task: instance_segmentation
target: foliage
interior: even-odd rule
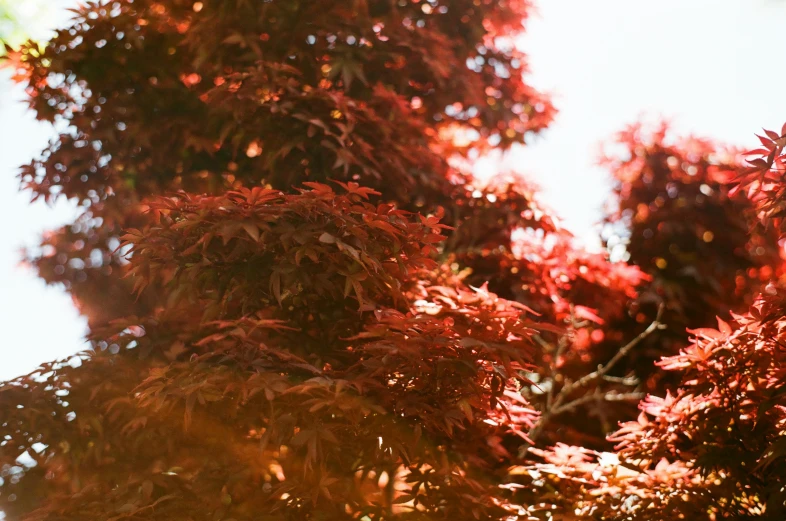
[[[741,193],[733,189],[733,182],[745,169],[740,151],[716,145],[707,139],[692,137],[676,139],[665,122],[655,126],[633,125],[618,135],[614,154],[604,158],[603,162],[614,175],[616,204],[607,217],[607,244],[611,247],[623,247],[630,261],[652,277],[652,283],[629,311],[640,323],[650,320],[659,304],[664,306],[663,322],[669,326],[659,335],[646,341],[638,353],[639,361],[631,360],[638,375],[649,380],[648,390],[662,392],[670,376],[653,370],[652,362],[665,355],[673,355],[687,345],[686,328],[713,327],[716,315],[729,319],[729,310],[740,312],[748,308],[764,286],[783,272],[783,261],[777,233],[755,226],[757,219],[752,202]]]
[[[457,246],[484,241],[486,215],[506,220],[493,239],[504,245],[531,201],[525,193],[496,199],[491,188],[475,198],[476,189],[447,159],[519,142],[551,120],[551,105],[521,80],[524,58],[510,43],[526,7],[518,2],[432,4],[373,2],[141,2],[91,4],[76,10],[72,26],[59,32],[42,52],[29,43],[8,57],[39,118],[67,128],[20,176],[26,189],[50,202],[62,196],[77,201],[85,211],[77,222],[45,237],[42,257],[32,260],[46,281],[65,284],[90,322],[94,347],[76,368],[55,363],[3,386],[3,509],[10,518],[41,519],[173,518],[214,519],[267,515],[270,519],[425,518],[470,514],[480,519],[499,519],[516,510],[497,486],[505,478],[505,461],[523,442],[536,414],[518,392],[533,364],[535,329],[526,307],[464,284],[449,265],[429,274],[449,252],[435,248],[449,233]],[[441,215],[452,224],[475,223],[455,233],[438,222]]]
[[[20,29],[16,14],[9,2],[4,0],[5,1],[0,2],[0,42],[6,44],[20,38]],[[5,48],[0,49],[0,55],[5,53]]]
[[[63,0],[53,0],[47,3],[36,0],[26,0],[22,2],[14,0],[0,0],[0,57],[4,56],[8,49],[12,50],[29,39],[40,42],[46,40],[46,31],[51,30],[51,15]]]
[[[685,348],[657,363],[661,369],[679,374],[679,386],[665,397],[649,396],[641,402],[639,419],[624,423],[609,439],[617,443],[615,453],[599,453],[562,444],[548,450],[534,451],[544,462],[516,469],[528,484],[545,492],[563,511],[607,520],[722,519],[782,519],[786,512],[785,438],[786,434],[786,403],[784,395],[784,289],[776,283],[769,283],[745,315],[732,314],[732,323],[717,318],[718,327],[691,330],[691,341]],[[748,191],[766,230],[780,227],[779,214],[775,210],[783,192],[778,188],[783,147],[779,134],[769,131],[762,141],[765,147],[748,153],[754,157],[735,179],[739,187]]]
[[[157,221],[141,238],[135,231],[131,271],[140,285],[161,278],[171,290],[168,307],[145,319],[113,324],[120,330],[107,350],[94,353],[85,365],[93,374],[119,364],[132,370],[92,389],[93,398],[81,403],[68,391],[68,413],[37,441],[48,446],[38,456],[42,470],[50,471],[65,442],[79,457],[82,493],[50,502],[34,516],[82,519],[86,512],[95,518],[146,511],[154,518],[212,513],[228,517],[268,514],[271,519],[303,518],[338,519],[412,511],[418,517],[472,511],[480,518],[498,517],[505,512],[486,476],[506,453],[503,440],[531,424],[535,412],[521,407],[508,394],[517,387],[518,371],[529,366],[532,330],[518,307],[484,291],[434,286],[415,277],[434,262],[428,257],[442,229],[435,218],[414,219],[389,205],[374,206],[364,202],[370,191],[348,184],[347,195],[338,195],[325,185],[313,184],[313,190],[288,196],[270,189],[243,190],[218,197],[167,198],[151,203]],[[9,419],[28,423],[42,404],[24,397],[23,379],[6,386],[6,398],[24,399],[25,407]],[[9,448],[27,449],[23,435],[9,426]],[[55,485],[43,493],[50,499],[63,493]],[[122,475],[138,476],[118,487]],[[376,485],[384,475],[391,488]],[[138,365],[148,366],[140,382]]]
[[[782,272],[778,230],[783,229],[782,137],[769,132],[750,167],[705,139],[670,140],[664,126],[649,134],[639,125],[621,133],[622,155],[605,159],[617,181],[609,228],[625,238],[629,264],[581,251],[537,197],[536,190],[516,173],[478,180],[467,166],[486,151],[520,145],[551,122],[554,107],[525,81],[526,59],[513,43],[530,6],[525,0],[355,0],[228,1],[139,0],[89,3],[43,49],[29,42],[6,58],[38,118],[56,124],[61,133],[20,175],[24,190],[49,202],[65,196],[83,209],[76,222],[44,237],[41,254],[30,259],[46,282],[64,285],[89,321],[92,350],[0,385],[0,506],[9,519],[48,521],[146,519],[206,520],[561,519],[783,519],[783,399],[783,291],[774,280]]]

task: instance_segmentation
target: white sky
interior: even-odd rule
[[[786,75],[778,57],[786,21],[786,0],[535,0],[539,10],[522,41],[522,48],[529,53],[533,84],[552,93],[560,112],[554,125],[538,139],[537,145],[508,157],[508,164],[531,174],[544,190],[543,197],[561,215],[567,227],[592,243],[592,232],[609,189],[607,173],[594,167],[600,143],[643,115],[649,119],[665,116],[683,133],[693,133],[744,146],[759,145],[753,134],[763,127],[779,129],[786,119],[786,93],[782,90]]]
[[[527,173],[543,187],[543,199],[562,216],[565,225],[592,246],[598,246],[592,230],[609,189],[605,172],[594,167],[599,144],[640,116],[673,118],[678,129],[741,145],[753,145],[753,134],[762,127],[777,128],[786,120],[786,74],[782,66],[782,28],[786,26],[786,0],[538,0],[538,13],[531,21],[522,43],[530,56],[533,84],[552,93],[560,111],[556,123],[529,149],[511,154],[506,160],[508,166]],[[39,362],[69,355],[82,348],[85,326],[62,289],[47,288],[31,273],[17,267],[21,245],[35,245],[42,231],[70,222],[74,211],[65,204],[51,210],[40,204],[30,206],[26,195],[16,194],[16,168],[40,151],[51,134],[45,126],[35,123],[4,76],[0,78],[0,218],[7,228],[0,244],[0,380],[33,370]]]

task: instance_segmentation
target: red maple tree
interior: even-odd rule
[[[777,232],[752,225],[760,218],[781,227],[781,136],[764,138],[765,156],[748,169],[707,141],[691,139],[668,143],[663,130],[648,138],[636,127],[621,135],[630,157],[611,159],[619,210],[607,219],[616,229],[627,227],[629,264],[581,251],[538,201],[534,190],[516,173],[480,181],[465,166],[492,149],[505,150],[546,127],[555,114],[551,103],[525,82],[526,57],[512,44],[530,7],[524,0],[320,0],[229,1],[137,0],[88,4],[75,10],[73,21],[41,49],[31,42],[7,54],[38,118],[57,124],[61,136],[20,172],[23,185],[35,198],[76,200],[83,212],[76,222],[45,236],[41,255],[30,259],[46,282],[64,284],[89,322],[92,348],[72,363],[54,362],[0,386],[0,507],[8,519],[43,520],[171,519],[186,520],[578,519],[629,519],[706,518],[782,517],[783,509],[780,290],[772,284],[754,304],[754,295],[781,271]],[[705,327],[719,313],[729,318],[715,331]],[[632,408],[649,392],[664,394],[644,399],[637,422]],[[753,302],[749,315],[725,315]]]

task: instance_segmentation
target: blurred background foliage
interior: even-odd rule
[[[50,25],[49,21],[55,14],[63,16],[61,7],[68,3],[62,0],[0,0],[0,42],[13,47],[20,45],[29,38],[42,41],[48,38],[47,29]],[[0,56],[5,55],[5,45],[0,45]]]

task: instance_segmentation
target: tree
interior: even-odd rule
[[[651,321],[659,305],[664,305],[663,323],[668,326],[658,335],[645,341],[629,362],[637,374],[647,382],[647,391],[662,393],[672,382],[668,372],[654,371],[653,361],[676,354],[689,343],[685,328],[714,327],[718,316],[729,320],[729,312],[746,310],[766,284],[783,273],[783,258],[776,231],[756,226],[757,218],[753,203],[742,193],[734,190],[733,182],[746,169],[740,151],[698,137],[676,138],[665,122],[655,125],[634,124],[618,135],[615,148],[619,154],[607,156],[603,161],[615,179],[613,207],[607,216],[607,247],[624,248],[630,262],[652,277],[652,282],[628,312],[634,324],[616,324],[623,330]]]
[[[531,489],[530,493],[540,498],[566,520],[590,515],[603,520],[736,519],[781,520],[786,513],[785,433],[786,417],[783,363],[784,350],[783,327],[786,311],[783,286],[774,280],[765,287],[745,314],[732,314],[730,323],[718,318],[717,327],[692,329],[689,345],[658,363],[659,368],[678,375],[680,385],[664,397],[648,396],[640,405],[641,413],[636,420],[624,423],[609,439],[617,443],[614,452],[599,453],[563,443],[547,450],[532,450],[543,461],[514,470]],[[736,172],[729,194],[747,192],[764,234],[776,229],[783,238],[781,214],[784,195],[782,186],[786,125],[779,134],[769,130],[760,138],[764,147],[747,153],[754,158]]]
[[[780,272],[775,235],[761,228],[749,238],[744,230],[760,214],[778,222],[780,206],[770,200],[775,181],[749,181],[774,164],[782,146],[770,135],[771,158],[746,175],[737,161],[716,161],[710,143],[694,139],[667,145],[662,134],[645,146],[636,130],[624,137],[634,154],[611,164],[618,176],[620,212],[609,219],[630,226],[631,265],[578,250],[518,174],[476,180],[469,166],[482,153],[519,144],[548,125],[555,112],[550,102],[525,82],[526,58],[512,43],[530,6],[526,1],[275,0],[264,2],[139,0],[88,4],[42,49],[29,42],[7,56],[38,117],[64,130],[21,174],[22,185],[36,198],[76,200],[84,212],[74,224],[45,236],[41,255],[30,259],[46,282],[64,284],[89,322],[93,350],[0,385],[0,506],[9,519],[333,520],[575,518],[628,519],[659,505],[696,518],[779,512],[780,405],[777,324],[773,294],[717,331],[698,329],[691,345],[680,329],[753,300],[759,280]],[[752,424],[749,446],[729,430],[708,453],[704,444],[718,434],[709,420],[727,419],[741,407]],[[648,391],[661,392],[663,381],[680,383],[667,398],[642,401],[646,414],[605,439]],[[686,218],[701,223],[707,209],[723,217],[723,228],[684,229]],[[720,170],[744,176],[752,195],[735,194]],[[671,379],[650,378],[655,355],[669,354],[661,369],[682,371]],[[639,241],[649,227],[658,225],[658,242]],[[696,181],[677,167],[696,168]]]
[[[455,516],[470,512],[479,519],[500,519],[516,509],[498,486],[505,474],[505,458],[521,443],[536,414],[517,391],[533,363],[535,324],[525,306],[465,285],[450,264],[430,273],[451,252],[434,250],[447,223],[482,222],[485,214],[506,217],[491,238],[472,225],[449,233],[456,246],[508,240],[530,200],[522,193],[508,199],[476,187],[447,160],[523,141],[526,134],[544,127],[553,112],[547,101],[520,80],[525,58],[509,43],[526,7],[519,2],[422,4],[320,2],[212,3],[174,1],[94,4],[78,9],[75,20],[41,51],[29,44],[9,56],[39,118],[68,127],[22,174],[22,182],[37,198],[73,198],[85,209],[77,222],[45,238],[42,257],[32,260],[46,281],[64,284],[89,320],[94,347],[76,368],[55,363],[3,386],[3,509],[8,517],[29,519],[194,518],[324,519]]]

